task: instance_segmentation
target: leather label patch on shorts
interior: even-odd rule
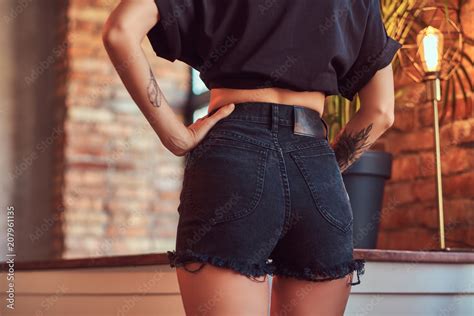
[[[293,132],[296,134],[310,136],[315,136],[313,137],[321,136],[321,127],[318,123],[319,117],[316,112],[312,111],[312,110],[301,107],[295,106],[294,109],[294,127]]]

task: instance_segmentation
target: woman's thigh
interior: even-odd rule
[[[298,316],[302,315],[323,316],[329,315],[334,316],[344,315],[345,308],[351,291],[352,273],[342,278],[325,281],[316,282],[278,276],[274,276],[272,280],[271,311],[270,316]]]
[[[214,316],[212,315],[247,316],[267,316],[269,307],[269,284],[268,279],[265,275],[258,278],[259,282],[250,279],[232,270],[211,265],[206,263],[197,274],[185,270],[182,266],[176,269],[182,299],[185,310],[187,316],[201,315]],[[200,267],[200,263],[187,263],[186,268],[193,270]]]

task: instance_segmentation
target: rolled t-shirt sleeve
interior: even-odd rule
[[[377,71],[385,67],[391,63],[395,54],[402,45],[388,35],[382,19],[379,0],[369,0],[368,15],[362,40],[359,51],[357,56],[354,56],[354,62],[348,71],[342,76],[338,78],[339,91],[342,96],[348,99],[352,100],[357,92],[363,88],[371,79]]]
[[[194,10],[194,0],[154,0],[159,10],[159,21],[148,31],[147,36],[153,49],[157,56],[161,57],[173,62],[177,59],[187,61],[194,58],[193,54],[190,50],[192,46],[193,36]]]

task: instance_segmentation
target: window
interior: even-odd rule
[[[210,93],[206,86],[199,76],[199,72],[194,68],[190,68],[191,74],[191,89],[186,118],[189,123],[194,123],[198,119],[206,115],[208,110],[209,101]]]

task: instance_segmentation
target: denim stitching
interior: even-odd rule
[[[323,147],[327,146],[327,142],[325,139],[321,138],[322,139],[315,139],[312,141],[307,143],[299,144],[291,144],[286,147],[284,151],[286,153],[287,153],[298,150],[310,148],[314,148]]]
[[[248,144],[240,140],[231,139],[227,138],[221,138],[214,136],[210,138],[214,139],[213,140],[211,144],[211,145],[228,146],[226,147],[238,148],[255,152],[259,153],[263,150],[261,149],[268,150],[268,148],[264,148],[260,147],[258,148],[254,147],[259,145],[254,144]]]
[[[242,121],[258,123],[266,123],[268,122],[267,118],[263,117],[242,116],[241,116],[231,116],[221,119],[221,121]]]
[[[210,224],[213,225],[226,222],[233,221],[246,216],[250,215],[255,209],[263,194],[265,173],[266,166],[268,154],[268,151],[260,151],[259,156],[259,161],[257,167],[257,186],[256,190],[254,194],[250,205],[244,209],[238,212],[233,212],[226,216],[223,216],[219,221],[214,218],[210,218]]]
[[[335,153],[331,146],[330,147],[329,143],[324,140],[322,140],[322,142],[316,146],[309,146],[311,147],[303,146],[299,146],[303,148],[299,148],[298,150],[315,148],[316,149],[321,149],[321,151],[316,153],[306,153],[308,154],[302,153],[298,153],[296,154],[300,157],[316,157],[324,155],[333,155],[335,158]],[[296,150],[291,150],[294,151]]]
[[[193,165],[197,159],[198,160],[201,155],[202,157],[202,153],[197,157],[195,157],[195,154],[199,154],[203,147],[208,147],[208,149],[206,149],[206,151],[210,149],[209,148],[208,146],[212,145],[215,140],[215,139],[206,136],[206,137],[199,142],[196,146],[187,153],[186,163],[185,165],[185,169],[193,169],[189,167],[191,167],[192,163]]]
[[[179,203],[177,210],[181,217],[182,216],[187,208],[189,199],[189,182],[188,180],[191,175],[187,175],[185,174],[190,172],[190,170],[185,168],[182,183],[182,190],[181,194],[182,199],[180,199],[180,205]]]
[[[353,222],[353,218],[346,224],[341,221],[333,216],[331,214],[322,203],[317,193],[317,189],[314,187],[313,183],[309,180],[310,176],[301,159],[296,153],[290,153],[302,173],[306,183],[310,189],[312,196],[317,208],[326,220],[331,224],[343,232],[347,232],[351,226]]]
[[[319,153],[309,154],[306,155],[297,153],[298,157],[305,158],[317,157],[329,155],[330,156],[334,156],[335,154],[331,152],[323,152]],[[290,153],[293,155],[295,155],[295,153]]]
[[[285,208],[284,219],[280,236],[279,236],[278,240],[281,240],[286,234],[291,224],[291,206],[290,191],[287,172],[283,154],[284,153],[283,149],[280,144],[278,138],[278,130],[279,124],[277,123],[279,119],[279,115],[278,106],[272,106],[272,137],[274,144],[278,151],[278,164],[280,172],[279,173],[282,181],[284,200],[285,198]]]
[[[220,120],[223,121],[244,121],[257,123],[266,124],[271,121],[271,117],[265,116],[261,117],[245,116],[238,115],[240,116],[230,116]],[[293,122],[290,120],[282,118],[279,118],[279,125],[288,126],[293,126]]]
[[[262,142],[253,139],[233,132],[227,131],[218,130],[214,130],[214,131],[209,132],[209,138],[213,139],[217,139],[220,135],[224,135],[237,138],[234,140],[239,140],[251,143],[252,144],[268,149],[274,149],[271,145],[264,142]]]
[[[290,191],[287,172],[286,170],[286,166],[283,155],[283,151],[280,151],[279,154],[280,160],[279,164],[280,170],[280,174],[283,184],[285,200],[285,218],[283,224],[282,232],[279,238],[279,240],[283,238],[286,234],[290,226],[291,214],[291,206]]]

